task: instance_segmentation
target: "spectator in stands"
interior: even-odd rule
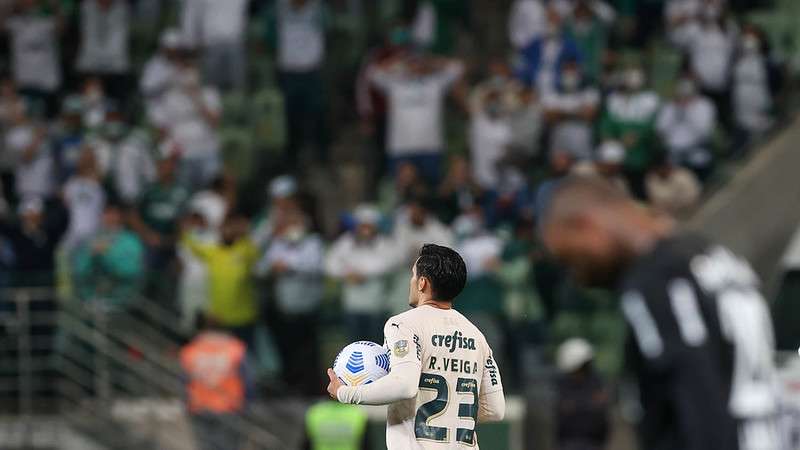
[[[188,213],[193,217],[192,226],[188,231],[198,241],[205,244],[215,244],[219,242],[220,230],[225,218],[235,205],[235,182],[229,177],[220,176],[212,182],[210,188],[196,193],[188,200]],[[208,276],[205,263],[187,249],[179,246],[178,255],[181,265],[181,270],[178,293],[181,313],[181,328],[186,331],[193,331],[199,314],[208,307]]]
[[[248,224],[246,219],[239,215],[229,213],[222,225],[218,243],[201,242],[195,237],[185,232],[191,224],[187,220],[182,224],[184,231],[181,243],[199,259],[206,264],[208,275],[209,303],[207,310],[208,316],[226,330],[232,333],[247,344],[248,349],[253,349],[255,341],[255,327],[260,315],[253,277],[253,272],[258,256],[258,249],[248,235]]]
[[[436,192],[436,202],[438,206],[438,214],[443,222],[449,224],[463,212],[483,203],[485,195],[484,191],[474,179],[468,160],[462,156],[455,156],[451,159],[447,173]]]
[[[129,95],[128,73],[130,64],[129,59],[129,45],[130,7],[128,2],[124,0],[86,0],[81,3],[80,8],[81,43],[76,66],[78,71],[84,74],[102,77],[103,83],[112,97],[119,101],[124,101]]]
[[[510,112],[509,120],[511,131],[511,138],[509,149],[512,154],[522,159],[523,164],[528,165],[541,153],[541,137],[544,132],[544,115],[543,106],[538,92],[531,88],[523,86],[517,93],[514,105]]]
[[[361,205],[354,211],[355,229],[343,235],[333,243],[325,259],[325,274],[343,283],[342,297],[345,325],[352,340],[369,340],[376,341],[380,339],[381,326],[385,316],[386,277],[396,265],[399,259],[395,245],[388,237],[381,235],[379,230],[380,214],[377,209],[369,205]]]
[[[702,189],[700,183],[694,173],[687,169],[673,164],[665,154],[653,166],[646,178],[647,198],[654,207],[678,217],[685,217],[698,203]]]
[[[165,93],[162,98],[150,112],[150,120],[176,149],[180,156],[180,166],[178,176],[180,183],[190,190],[198,189],[208,184],[220,172],[220,147],[218,128],[221,116],[221,100],[219,92],[215,87],[205,84],[201,78],[199,70],[192,58],[182,58],[173,84]]]
[[[12,274],[9,280],[13,287],[52,287],[55,282],[55,254],[57,246],[66,228],[67,218],[62,210],[63,208],[57,201],[53,201],[46,205],[42,198],[34,197],[23,199],[18,208],[18,220],[13,221],[8,217],[3,217],[0,221],[0,234],[6,239],[12,253],[12,263],[8,269]]]
[[[547,17],[547,9],[541,0],[515,0],[511,7],[508,24],[509,32],[509,39],[514,49],[520,51],[527,47],[530,43],[544,35],[547,31],[548,24]]]
[[[238,416],[245,411],[248,401],[252,396],[253,387],[246,356],[247,351],[245,342],[218,325],[213,319],[205,319],[199,333],[186,345],[180,350],[180,362],[186,378],[186,399],[196,443],[201,450],[239,449],[243,438],[242,432],[233,425]]]
[[[579,0],[574,2],[572,17],[566,26],[566,31],[576,43],[578,50],[583,58],[582,68],[586,78],[594,83],[602,83],[603,67],[608,58],[607,51],[612,22],[616,18],[613,10],[602,2],[594,0]]]
[[[180,32],[176,29],[169,28],[162,33],[159,39],[159,49],[144,65],[139,83],[140,91],[144,96],[149,110],[153,108],[167,91],[174,84],[179,72],[179,62],[181,58],[181,53],[185,51],[185,44]]]
[[[657,118],[656,127],[671,160],[678,165],[685,167],[693,171],[701,181],[705,181],[711,173],[714,163],[712,148],[712,140],[716,125],[716,110],[714,104],[707,98],[697,93],[695,85],[690,79],[683,79],[677,84],[673,99],[664,105]]]
[[[288,215],[302,212],[299,197],[300,192],[296,179],[289,175],[281,175],[273,179],[268,186],[268,191],[270,202],[265,211],[261,212],[260,216],[256,218],[255,225],[251,234],[259,247],[265,247],[273,237],[277,224],[285,221]]]
[[[576,65],[579,71],[582,56],[574,39],[564,31],[563,19],[553,6],[549,5],[547,9],[547,24],[543,35],[531,41],[520,53],[520,64],[516,71],[516,75],[524,84],[536,88],[543,96],[565,85],[561,77],[566,70],[565,65]]]
[[[701,17],[698,29],[691,38],[688,53],[689,66],[698,84],[700,92],[713,101],[719,114],[723,125],[730,129],[730,78],[732,61],[737,41],[737,31],[735,25],[727,21],[721,8],[714,8],[709,5],[701,10]]]
[[[472,155],[478,181],[482,181],[478,174],[486,174],[487,164],[482,164],[475,159],[480,154],[491,157],[498,163],[513,161],[521,166],[527,166],[539,151],[539,142],[543,127],[542,108],[535,91],[513,78],[510,66],[502,59],[490,61],[489,68],[489,78],[474,87],[470,95],[470,112],[472,116],[471,138],[474,150],[483,147],[487,150],[491,149],[489,136],[501,137],[496,132],[505,126],[486,127],[491,115],[497,116],[496,120],[489,120],[496,125],[507,124],[508,132],[508,142],[501,153],[483,152]],[[494,180],[490,185],[496,185],[498,180]],[[489,133],[492,127],[495,133]],[[494,188],[494,186],[484,186],[488,188]],[[498,171],[495,166],[492,171]],[[482,165],[484,169],[477,168]],[[525,167],[519,168],[525,171]]]
[[[96,159],[93,151],[85,147],[78,157],[77,166],[77,173],[68,180],[63,188],[62,195],[65,205],[69,211],[69,225],[62,244],[64,250],[69,254],[87,239],[95,234],[100,226],[101,218],[106,202],[106,195],[100,183]]]
[[[426,183],[422,178],[416,166],[408,161],[400,164],[394,177],[387,179],[381,184],[378,199],[380,209],[383,214],[393,214],[395,210],[401,208],[404,202],[410,198],[417,196],[424,196],[429,194],[429,189]]]
[[[146,187],[131,211],[129,219],[132,228],[143,240],[147,248],[147,258],[150,275],[148,282],[148,293],[161,300],[173,302],[175,245],[178,229],[178,223],[190,194],[176,180],[177,155],[165,155],[157,162],[155,182]]]
[[[110,309],[120,309],[136,301],[144,276],[144,248],[138,237],[124,227],[122,210],[116,205],[110,203],[105,206],[102,215],[102,223],[97,232],[87,238],[78,248],[73,260],[73,273],[77,295],[83,300],[99,302]]]
[[[481,112],[487,112],[491,109],[499,113],[508,124],[510,134],[506,159],[513,157],[523,160],[532,158],[539,150],[539,140],[542,129],[542,108],[535,91],[525,86],[513,77],[511,69],[508,63],[501,59],[491,60],[488,69],[488,78],[474,87],[470,93],[469,104],[474,126]],[[487,101],[487,97],[492,97],[492,101]]]
[[[605,140],[616,140],[625,147],[625,171],[633,194],[640,199],[644,199],[644,177],[653,160],[656,150],[656,134],[655,123],[660,105],[660,100],[657,94],[645,87],[645,74],[641,67],[630,67],[623,72],[622,86],[608,97],[600,126],[600,137]]]
[[[17,2],[14,14],[7,19],[4,25],[10,39],[11,55],[11,68],[15,82],[25,97],[35,103],[44,103],[36,106],[44,106],[48,117],[53,117],[57,108],[57,100],[54,95],[60,87],[62,79],[59,58],[59,35],[62,28],[62,19],[58,2],[50,2],[51,14],[41,14],[44,1],[40,0],[21,0]]]
[[[369,73],[379,67],[387,61],[399,58],[408,51],[409,33],[405,27],[395,26],[387,33],[382,45],[369,52],[362,63],[356,83],[356,104],[361,123],[362,130],[366,135],[374,138],[374,152],[375,156],[371,158],[374,165],[374,178],[377,182],[385,175],[387,159],[386,149],[388,101],[385,95],[370,82]]]
[[[478,93],[471,101],[471,120],[469,134],[472,165],[475,180],[484,188],[491,191],[496,191],[501,180],[502,174],[500,170],[501,161],[507,158],[512,133],[510,125],[508,107],[504,104],[503,93],[500,87],[492,90],[488,89]]]
[[[244,90],[247,76],[245,35],[247,27],[247,12],[250,0],[227,0],[223,2],[215,0],[186,0],[183,5],[181,21],[187,45],[200,50],[203,56],[204,77],[209,83],[223,90]]]
[[[558,381],[557,426],[557,438],[558,448],[565,450],[601,450],[605,448],[610,434],[609,412],[610,400],[608,389],[593,367],[594,351],[591,345],[582,338],[570,338],[558,347],[556,361],[561,376]]]
[[[556,150],[549,155],[549,161],[548,172],[545,177],[540,183],[535,194],[535,217],[540,217],[542,212],[545,207],[551,193],[558,181],[570,174],[571,170],[575,163],[575,159],[571,153],[560,150]]]
[[[7,185],[12,187],[10,199],[15,202],[19,199],[33,198],[48,199],[55,191],[56,187],[53,181],[54,171],[54,164],[49,143],[47,130],[44,124],[37,124],[28,117],[25,103],[16,103],[10,112],[9,116],[10,121],[4,137],[4,149],[6,161],[12,171],[8,175],[11,179]]]
[[[626,153],[624,148],[620,142],[608,140],[602,143],[596,151],[593,161],[582,161],[575,164],[571,170],[571,173],[582,176],[591,176],[600,177],[617,187],[624,192],[629,192],[628,183],[623,174],[623,164],[625,160]]]
[[[326,34],[327,21],[325,4],[320,0],[277,0],[274,4],[274,9],[268,9],[267,26],[267,41],[277,47],[277,63],[279,85],[284,97],[288,132],[286,152],[291,166],[296,167],[299,160],[300,153],[306,145],[312,145],[315,151],[316,161],[324,164],[328,161],[327,148],[327,133],[325,116],[326,102],[321,70],[325,60]]]
[[[549,152],[559,151],[569,152],[574,159],[590,159],[593,146],[593,121],[597,114],[600,99],[598,90],[585,82],[578,63],[574,61],[561,63],[562,70],[556,90],[544,93],[542,102],[545,113],[545,119],[550,128]]]
[[[529,216],[533,214],[534,197],[533,192],[529,187],[527,178],[520,169],[520,165],[513,160],[507,159],[500,162],[499,170],[501,174],[500,181],[495,190],[486,192],[484,206],[485,220],[487,225],[491,228],[512,226],[522,216]]]
[[[306,411],[305,422],[305,435],[302,450],[328,450],[331,442],[336,442],[342,449],[353,450],[369,450],[368,416],[364,409],[356,405],[341,403],[335,400],[327,399],[313,405]]]
[[[758,30],[752,27],[746,27],[739,43],[739,52],[733,64],[732,89],[733,111],[736,129],[737,150],[743,149],[752,139],[764,133],[771,125],[772,94],[770,90],[770,77],[767,57],[764,52],[762,38]]]
[[[285,215],[276,226],[275,233],[257,267],[257,274],[268,277],[274,282],[270,300],[274,300],[277,317],[270,318],[271,328],[274,333],[284,366],[283,377],[287,384],[299,388],[303,394],[312,395],[317,393],[322,383],[320,376],[322,372],[319,366],[319,309],[323,294],[324,246],[320,237],[311,231],[308,217],[298,211]],[[303,348],[304,352],[297,352],[296,348]]]
[[[140,130],[131,130],[129,125],[120,111],[112,110],[106,114],[104,124],[102,128],[102,137],[113,156],[111,166],[111,180],[117,196],[124,206],[133,207],[148,186],[152,184],[156,177],[156,158],[151,150],[152,140],[147,132]]]
[[[86,130],[93,132],[98,130],[103,124],[106,114],[115,107],[106,95],[103,79],[95,76],[85,78],[80,96],[82,110],[83,124]]]
[[[700,15],[703,5],[702,0],[667,0],[664,9],[664,18],[667,34],[671,43],[679,49],[683,51],[687,51],[691,44],[692,38],[697,35],[700,27]]]
[[[371,80],[388,97],[389,116],[387,150],[389,157],[390,170],[394,175],[402,162],[410,162],[416,165],[425,180],[432,184],[439,183],[442,153],[444,149],[444,105],[447,94],[463,74],[463,65],[460,61],[418,54],[399,60],[390,60],[373,70],[369,76]],[[461,93],[462,89],[457,89],[455,93]]]
[[[69,95],[64,100],[61,107],[61,115],[53,128],[52,135],[53,148],[56,171],[56,180],[62,183],[75,173],[77,162],[85,146],[86,131],[83,125],[83,103],[79,95]]]
[[[450,229],[436,218],[432,211],[433,205],[428,197],[415,196],[408,199],[403,208],[396,210],[393,232],[393,239],[397,249],[399,261],[397,266],[392,275],[388,306],[391,314],[396,314],[408,310],[408,269],[415,261],[422,246],[428,243],[452,247],[455,239]]]

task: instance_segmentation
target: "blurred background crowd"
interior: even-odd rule
[[[267,390],[305,396],[322,394],[325,366],[342,343],[365,339],[381,342],[384,319],[407,308],[409,269],[422,242],[454,246],[466,260],[470,280],[455,306],[483,331],[498,357],[507,391],[519,393],[555,363],[565,371],[582,370],[589,359],[606,377],[618,374],[624,331],[613,301],[606,293],[581,290],[540,250],[535,227],[541,200],[558,179],[571,174],[605,178],[638,199],[681,219],[689,216],[708,190],[725,181],[739,160],[783,120],[791,106],[800,35],[774,28],[753,9],[779,5],[768,0],[383,0],[376,2],[356,0],[0,0],[0,286],[54,288],[50,311],[65,303],[84,302],[113,315],[132,314],[137,302],[153,302],[176,319],[161,332],[184,343],[208,322],[244,343]],[[566,392],[599,389],[599,406],[608,403],[600,381],[592,374],[587,381],[562,383]],[[556,346],[573,335],[586,338],[594,348],[579,340],[555,353]],[[606,439],[596,428],[572,431]],[[575,425],[586,417],[567,414]]]

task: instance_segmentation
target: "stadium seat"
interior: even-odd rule
[[[220,132],[223,166],[232,173],[240,184],[245,184],[251,178],[254,165],[253,139],[249,133],[241,128],[233,127],[223,128]]]
[[[252,99],[252,116],[254,119],[253,129],[257,147],[260,150],[279,151],[283,149],[286,143],[286,122],[283,97],[280,91],[275,88],[266,88],[255,94]]]

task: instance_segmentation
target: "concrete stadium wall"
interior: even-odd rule
[[[754,150],[754,155],[723,188],[713,194],[689,221],[687,226],[727,246],[748,259],[765,282],[765,292],[769,298],[774,290],[779,260],[800,221],[800,114],[790,122],[789,126],[773,137],[761,147]]]

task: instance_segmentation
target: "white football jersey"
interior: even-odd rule
[[[386,323],[384,333],[393,368],[403,364],[416,364],[422,367],[417,397],[389,405],[387,420],[387,446],[389,450],[437,450],[471,448],[478,449],[478,439],[474,431],[477,420],[481,396],[502,390],[501,378],[490,349],[482,333],[458,311],[438,309],[430,306],[421,306],[390,318]]]

